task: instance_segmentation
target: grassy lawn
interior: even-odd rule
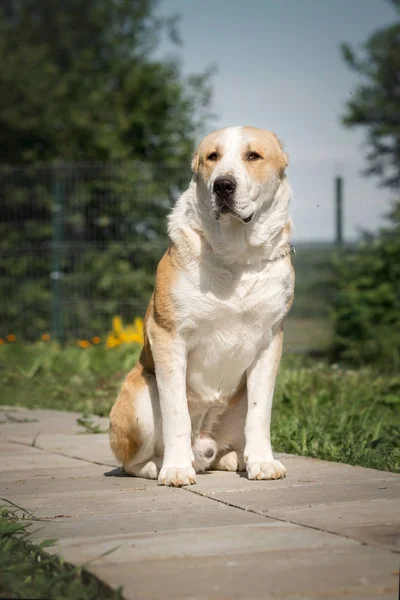
[[[400,472],[400,376],[380,373],[368,368],[355,371],[329,365],[298,355],[286,354],[281,365],[274,402],[272,435],[275,449],[325,459]],[[133,344],[109,349],[99,346],[82,349],[71,346],[62,350],[54,344],[41,342],[33,345],[8,344],[0,347],[0,405],[12,405],[69,410],[107,416],[123,377],[135,362],[141,348]]]
[[[119,600],[123,597],[120,591],[113,591],[100,582],[86,571],[64,563],[60,557],[47,554],[44,549],[52,543],[43,542],[39,545],[34,545],[29,542],[29,529],[33,525],[18,519],[17,515],[20,511],[12,510],[8,507],[0,507],[0,562],[1,566],[0,589],[0,598],[32,598],[44,599],[57,598],[57,600]]]

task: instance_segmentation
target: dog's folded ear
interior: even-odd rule
[[[197,174],[199,169],[199,153],[197,148],[193,155],[191,166],[192,170],[195,174]]]

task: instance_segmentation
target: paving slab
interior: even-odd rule
[[[82,461],[81,464],[77,461],[70,457],[51,453],[45,453],[39,449],[28,446],[20,446],[10,443],[0,443],[1,466],[0,468],[2,473],[9,471],[17,476],[18,471],[25,470],[31,471],[42,468],[51,469],[60,469],[70,467],[77,469],[86,466],[86,462]],[[15,454],[11,452],[13,447],[15,448]]]
[[[77,424],[77,419],[81,417],[81,413],[40,409],[27,409],[15,407],[0,407],[0,440],[5,439],[10,439],[15,435],[26,440],[31,440],[36,434],[45,435],[51,435],[57,433],[63,433],[72,434],[84,432],[86,430]],[[93,424],[97,424],[104,429],[108,429],[108,419],[95,416],[93,419]]]
[[[261,600],[277,599],[292,600],[397,600],[397,574],[398,562],[395,556],[388,553],[383,554],[374,547],[323,548],[299,549],[278,552],[260,551],[256,553],[187,557],[147,561],[139,563],[137,568],[133,570],[131,562],[91,565],[91,572],[104,579],[112,586],[123,585],[124,595],[129,600],[158,600],[162,598],[201,600],[207,599],[220,600],[230,599]]]
[[[10,469],[7,471],[2,471],[0,466],[0,486],[4,487],[7,484],[19,483],[23,485],[41,486],[45,482],[53,481],[62,482],[66,486],[68,485],[67,480],[73,480],[79,478],[93,478],[94,473],[92,464],[84,461],[80,465],[75,458],[71,466],[61,468],[55,467],[49,469],[49,466],[37,467],[34,469],[25,468],[17,470]],[[85,482],[87,488],[89,479]],[[1,458],[1,448],[0,450],[0,456]],[[37,491],[40,488],[36,487]],[[0,459],[0,463],[3,461]]]
[[[67,523],[72,535],[83,536],[81,525],[89,519],[95,518],[99,527],[106,533],[115,534],[118,515],[119,521],[118,530],[132,533],[158,530],[203,527],[208,524],[214,525],[235,524],[238,510],[197,495],[187,495],[175,489],[156,486],[147,490],[138,488],[134,492],[129,489],[116,489],[104,491],[68,492],[61,494],[45,494],[12,496],[13,501],[31,511],[35,511],[35,517],[50,519],[57,515],[64,514],[75,519]],[[241,511],[240,519],[245,523],[265,521],[257,515]],[[99,529],[95,528],[96,536],[99,536]],[[74,524],[80,522],[74,531]]]
[[[302,457],[287,457],[285,463],[289,469],[287,479],[272,482],[266,487],[264,482],[252,482],[241,476],[228,482],[229,474],[216,474],[219,480],[218,486],[213,486],[212,479],[201,480],[193,491],[233,506],[281,520],[311,527],[353,538],[358,540],[384,546],[393,550],[400,550],[400,476],[396,474]]]
[[[88,563],[89,570],[113,587],[123,586],[126,599],[164,598],[221,599],[282,598],[286,600],[330,598],[347,600],[397,598],[400,556],[400,475],[284,454],[280,456],[289,471],[286,480],[250,482],[243,474],[215,472],[197,476],[197,486],[180,489],[159,487],[157,482],[122,476],[109,448],[107,434],[88,434],[76,424],[79,413],[9,409],[0,413],[0,488],[2,497],[34,513],[36,519],[32,524],[33,540],[58,539],[52,550],[74,564]],[[108,426],[108,419],[98,419],[98,424],[105,430]]]
[[[77,430],[75,434],[59,433],[45,434],[41,433],[36,436],[34,447],[63,455],[67,455],[71,457],[93,462],[99,464],[114,466],[117,464],[115,458],[111,455],[108,436],[97,434],[86,434]],[[15,435],[11,437],[11,441],[22,445],[26,443],[26,438]]]
[[[367,501],[335,503],[325,505],[305,507],[298,509],[274,510],[268,512],[269,517],[276,517],[283,520],[321,529],[350,537],[368,543],[385,546],[390,549],[400,551],[400,500],[382,499],[377,500],[373,498]]]
[[[305,457],[275,453],[278,458],[284,463],[287,469],[287,477],[282,480],[270,480],[266,489],[264,481],[249,481],[245,473],[234,473],[222,472],[218,472],[218,481],[210,478],[200,479],[195,489],[213,496],[221,492],[226,493],[242,493],[248,491],[254,492],[275,489],[282,489],[293,486],[304,488],[314,484],[325,484],[353,483],[371,481],[400,481],[400,475],[385,471],[381,471]]]

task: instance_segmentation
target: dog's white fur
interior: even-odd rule
[[[129,375],[111,412],[110,438],[112,449],[128,474],[157,479],[160,484],[180,486],[195,483],[197,472],[210,468],[226,470],[247,470],[249,479],[273,479],[285,476],[285,467],[273,457],[270,439],[270,416],[276,376],[282,349],[282,321],[292,302],[294,279],[290,258],[290,221],[288,213],[291,190],[284,172],[288,160],[275,134],[254,128],[234,127],[215,132],[203,140],[193,160],[194,175],[189,187],[178,200],[169,218],[168,225],[171,247],[158,266],[155,291],[146,316],[145,327],[146,341],[139,363]],[[222,212],[214,186],[216,179],[230,175],[236,182],[232,211]]]

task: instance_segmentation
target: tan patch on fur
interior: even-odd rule
[[[257,180],[263,182],[267,180],[270,175],[270,170],[271,166],[282,178],[288,163],[288,159],[287,155],[283,150],[283,146],[276,135],[273,132],[253,127],[246,126],[241,129],[248,136],[248,141],[244,143],[242,150],[242,158],[251,176]],[[202,176],[205,181],[209,179],[218,161],[223,155],[223,149],[220,143],[220,138],[225,129],[220,129],[206,136],[199,145],[194,155],[192,163],[192,169],[196,174],[201,170]],[[252,152],[257,152],[263,159],[248,161],[248,155]],[[217,161],[211,161],[207,158],[214,152],[219,156]]]
[[[130,372],[127,376],[117,399],[110,413],[110,429],[109,433],[111,449],[119,461],[124,464],[133,458],[141,446],[140,429],[137,424],[137,420],[135,412],[135,398],[147,385],[144,370],[142,365],[138,363]]]
[[[286,223],[282,229],[282,233],[285,238],[290,239],[292,230],[291,225],[290,223]]]
[[[283,146],[276,135],[272,132],[252,127],[242,127],[249,137],[249,141],[244,150],[243,159],[248,170],[256,180],[263,182],[268,178],[269,168],[271,165],[278,173],[281,178],[288,164],[288,159],[287,155],[283,150]],[[252,152],[256,152],[263,158],[252,161],[246,160],[248,155]]]
[[[238,403],[243,396],[243,394],[246,390],[247,384],[246,374],[244,374],[241,380],[235,393],[229,398],[228,403],[229,406],[232,406]]]
[[[166,252],[160,261],[157,268],[156,277],[155,289],[150,300],[144,319],[144,343],[139,362],[147,372],[154,374],[155,370],[153,353],[149,337],[149,333],[151,333],[151,338],[158,338],[165,332],[173,332],[176,326],[175,311],[172,294],[172,287],[179,267],[177,251],[175,247],[171,246]]]
[[[177,275],[177,270],[179,269],[177,251],[175,247],[171,246],[166,252],[160,261],[157,268],[154,295],[154,306],[153,313],[154,321],[163,329],[170,332],[174,331],[176,327],[176,320],[175,309],[172,294],[173,285]]]
[[[212,152],[216,152],[220,156],[222,153],[222,148],[218,143],[218,139],[225,128],[222,128],[211,133],[204,138],[200,143],[194,155],[192,162],[192,171],[197,174],[201,166],[206,167],[205,176],[207,172],[211,173],[216,163],[208,162],[207,158]]]
[[[174,337],[171,331],[167,331],[160,326],[153,320],[149,327],[149,334],[151,338],[151,343],[152,353],[156,366],[157,372],[156,376],[162,374],[163,377],[170,377],[173,370],[173,364],[176,357],[173,349]]]
[[[144,321],[144,342],[140,357],[139,362],[146,371],[152,374],[156,373],[155,372],[154,361],[147,331],[149,318],[153,315],[154,311],[154,293],[153,293],[150,300],[145,316]]]
[[[157,354],[158,365],[162,366],[169,364],[170,356],[168,349],[170,345],[171,335],[175,328],[175,315],[172,296],[172,288],[178,266],[176,249],[172,247],[166,251],[157,268],[155,289],[148,306],[144,321],[144,343],[138,363],[128,375],[110,414],[110,445],[117,459],[124,464],[134,457],[141,445],[140,432],[135,411],[135,399],[142,389],[148,385],[147,374],[155,374],[155,367],[153,353]]]

